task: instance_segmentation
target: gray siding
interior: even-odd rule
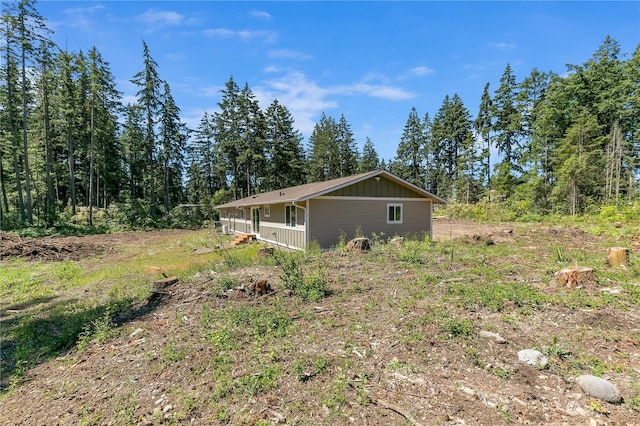
[[[423,198],[423,196],[408,188],[383,177],[377,180],[373,177],[326,194],[328,196],[340,196],[363,197],[381,197],[404,198]]]
[[[369,200],[350,199],[346,197],[343,199],[326,199],[320,198],[309,200],[309,241],[315,241],[323,248],[335,246],[339,239],[340,235],[344,233],[347,241],[355,236],[355,232],[358,228],[365,236],[370,236],[374,233],[378,235],[384,233],[385,237],[402,236],[417,236],[421,237],[426,233],[431,235],[431,201],[423,198],[412,200],[373,199]],[[387,224],[387,207],[388,203],[403,204],[403,220],[401,224]]]
[[[225,209],[221,210],[221,214],[220,219],[222,225],[227,225],[228,229],[232,232],[245,233],[249,233],[251,229],[251,223],[247,211],[245,211],[245,218],[241,219],[238,209],[233,208],[231,209]],[[225,212],[229,216],[225,218]]]
[[[290,228],[274,227],[266,225],[261,225],[260,230],[260,239],[276,244],[299,249],[305,249],[304,228],[300,229],[296,228]]]

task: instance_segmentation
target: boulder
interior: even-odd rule
[[[518,357],[520,362],[535,366],[539,368],[543,368],[547,366],[548,360],[542,353],[536,350],[532,349],[526,349],[518,352]]]
[[[595,398],[608,402],[617,404],[623,402],[623,399],[617,387],[605,379],[590,375],[581,375],[576,380],[577,383],[582,390],[587,394]]]
[[[503,337],[496,333],[484,330],[483,330],[479,332],[479,337],[489,339],[495,341],[496,343],[503,344],[507,343],[507,342]]]

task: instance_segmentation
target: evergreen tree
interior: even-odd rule
[[[239,166],[243,173],[243,180],[246,186],[246,197],[260,191],[260,187],[259,182],[265,179],[265,154],[264,135],[265,129],[264,116],[260,108],[257,100],[246,82],[244,87],[240,93],[239,101],[240,113],[238,117],[239,122],[237,127],[240,131],[239,138],[239,153],[238,158]]]
[[[492,118],[493,105],[492,100],[489,94],[490,83],[486,83],[483,90],[479,107],[478,114],[474,123],[474,128],[477,138],[484,144],[480,154],[481,168],[481,175],[488,193],[490,194],[491,186],[491,132],[493,127]]]
[[[160,78],[158,72],[158,65],[151,55],[147,44],[143,40],[143,59],[144,69],[135,74],[131,82],[141,89],[137,92],[138,102],[144,111],[145,131],[144,137],[145,141],[145,150],[146,162],[145,171],[148,177],[148,192],[150,204],[150,214],[152,219],[155,219],[157,214],[157,194],[155,173],[157,165],[157,144],[156,125],[161,104],[161,93],[163,81]]]
[[[435,185],[438,190],[438,195],[463,202],[470,202],[476,200],[479,192],[477,159],[472,131],[473,125],[470,118],[470,114],[464,105],[461,98],[456,94],[451,98],[446,96],[440,109],[435,116],[431,127],[432,149],[433,154],[430,162],[432,167],[437,171]]]
[[[302,184],[306,181],[306,165],[301,133],[293,128],[294,120],[289,110],[276,99],[268,108],[265,115],[265,142],[267,153],[267,164],[265,190],[274,190]]]
[[[336,131],[336,139],[339,157],[339,169],[338,173],[339,177],[345,177],[355,174],[357,170],[359,156],[355,140],[350,126],[343,114],[340,118],[337,124]]]
[[[362,155],[360,158],[358,169],[358,173],[361,173],[378,170],[381,168],[381,163],[378,154],[372,141],[367,137],[364,145],[363,146]]]
[[[239,125],[240,116],[241,112],[240,107],[240,89],[231,76],[225,85],[225,89],[221,91],[222,98],[218,105],[221,111],[214,113],[215,133],[215,138],[217,145],[218,152],[223,160],[231,183],[230,187],[232,191],[234,200],[240,198],[240,191],[247,185],[240,179],[243,179],[243,171],[239,160],[242,135],[242,131]]]
[[[147,161],[145,139],[145,128],[144,123],[143,110],[141,106],[128,104],[124,109],[124,118],[123,131],[120,139],[123,149],[124,161],[127,175],[128,191],[128,195],[129,201],[144,198],[144,185],[145,169]]]
[[[592,115],[585,109],[579,114],[574,123],[567,131],[558,150],[560,165],[558,172],[558,181],[554,189],[553,194],[557,207],[572,215],[582,212],[589,203],[596,201],[601,197],[603,185],[602,170],[602,135],[596,117]]]
[[[396,157],[392,163],[392,172],[413,184],[420,187],[424,187],[426,182],[426,173],[425,142],[424,128],[414,106],[410,112],[402,134],[401,139],[396,152]],[[431,189],[437,190],[436,187]]]
[[[518,159],[518,144],[521,133],[521,117],[516,105],[517,89],[516,78],[508,64],[500,80],[500,85],[496,91],[493,100],[493,110],[492,108],[494,138],[498,151],[503,157],[501,161],[504,165],[498,168],[498,172],[503,174],[499,178],[500,186],[495,188],[500,191],[504,197],[508,197],[513,193],[516,178],[513,171],[518,171],[517,163]]]
[[[185,124],[181,122],[180,115],[180,110],[173,99],[168,82],[164,82],[164,86],[161,99],[160,118],[160,135],[159,133],[160,145],[159,156],[163,173],[163,202],[165,215],[170,212],[170,208],[181,200],[182,196],[182,177],[184,158],[184,152],[189,134],[189,131]]]
[[[323,112],[318,123],[316,123],[309,139],[309,166],[308,181],[313,182],[324,181],[339,178],[341,166],[340,153],[338,143],[338,137],[337,124],[333,118],[328,116]]]
[[[117,118],[121,110],[121,94],[116,88],[115,79],[110,69],[109,63],[104,60],[96,47],[91,47],[88,56],[88,74],[89,88],[88,107],[90,118],[89,136],[90,140],[90,149],[89,156],[90,160],[88,204],[90,208],[89,222],[92,226],[92,217],[93,207],[102,205],[105,209],[111,200],[118,200],[121,186],[125,185],[123,166],[123,148],[117,136],[118,126]]]

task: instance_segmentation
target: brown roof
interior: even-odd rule
[[[246,207],[260,205],[264,205],[305,201],[376,176],[383,176],[402,185],[411,189],[436,203],[447,203],[444,199],[438,197],[384,170],[374,171],[326,181],[310,183],[254,195],[214,207],[217,209],[235,207]]]

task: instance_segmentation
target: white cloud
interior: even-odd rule
[[[250,12],[253,17],[264,20],[269,21],[273,18],[272,17],[268,12],[260,10],[255,10],[255,9]]]
[[[431,75],[435,73],[435,70],[426,66],[418,66],[420,67],[415,67],[410,70],[409,69],[409,73],[415,76],[424,76]]]
[[[97,5],[89,7],[84,7],[68,8],[64,10],[65,18],[63,22],[52,23],[48,23],[50,28],[54,28],[64,25],[72,28],[76,28],[84,31],[95,30],[95,22],[91,19],[93,15],[99,11],[104,9],[104,5]]]
[[[416,97],[416,95],[401,88],[397,87],[382,85],[376,85],[364,83],[357,83],[356,85],[344,86],[346,93],[353,93],[366,95],[372,97],[393,101],[398,101],[411,99]]]
[[[256,30],[233,30],[225,28],[218,28],[214,29],[208,29],[203,31],[204,35],[209,37],[224,38],[238,38],[243,40],[260,39],[265,42],[270,43],[275,42],[277,38],[277,33],[272,31]]]
[[[296,121],[294,126],[306,136],[310,135],[321,113],[339,107],[338,98],[342,96],[364,96],[393,101],[405,100],[416,97],[416,95],[401,88],[392,86],[371,84],[362,82],[351,84],[322,87],[316,82],[311,80],[304,74],[300,72],[292,72],[284,76],[264,81],[262,85],[252,89],[262,108],[266,108],[277,98],[281,104],[286,105]]]
[[[197,19],[185,17],[186,16],[176,12],[151,9],[137,16],[136,19],[144,23],[147,27],[147,31],[157,31],[163,28],[171,26],[178,26],[191,25],[196,23]]]
[[[272,58],[281,58],[301,60],[309,60],[313,59],[313,56],[300,52],[288,49],[282,49],[278,50],[273,50],[268,53],[268,56]]]
[[[503,42],[499,42],[497,43],[493,43],[489,44],[489,46],[498,50],[503,51],[508,51],[513,50],[516,48],[516,44],[512,42],[511,43]]]
[[[410,69],[397,77],[398,80],[405,80],[410,78],[419,77],[423,77],[435,74],[436,72],[435,70],[429,67],[425,66],[419,66]]]
[[[279,102],[287,107],[295,119],[295,128],[299,129],[306,136],[310,135],[321,112],[337,107],[337,101],[328,99],[329,92],[308,79],[303,73],[298,72],[294,72],[283,77],[265,81],[263,85],[256,87],[253,91],[260,103],[261,107],[265,109],[277,98]]]

